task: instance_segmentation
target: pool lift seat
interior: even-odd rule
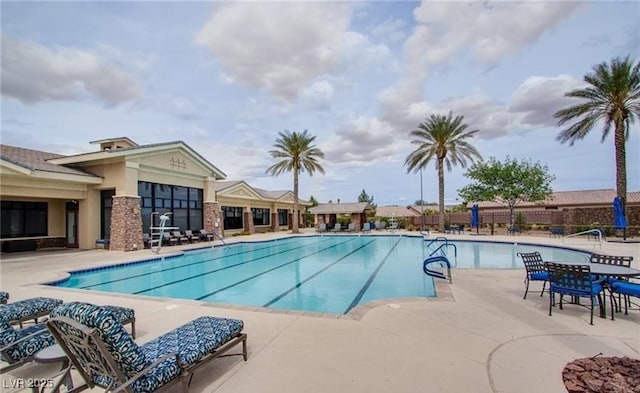
[[[442,255],[436,256],[431,256],[425,259],[423,263],[423,270],[426,275],[437,278],[448,280],[450,285],[452,283],[451,264],[446,256]],[[428,265],[436,263],[442,268],[446,267],[447,274],[438,270],[434,270]]]
[[[151,234],[149,243],[151,251],[157,254],[160,252],[162,245],[164,234],[166,232],[179,229],[178,227],[173,227],[165,225],[170,219],[169,215],[173,213],[168,212],[161,214],[157,212],[153,212],[151,215],[151,221],[152,225],[153,225],[154,221],[154,215],[159,215],[160,224],[156,227],[155,225],[150,227]]]

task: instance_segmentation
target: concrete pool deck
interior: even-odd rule
[[[616,313],[614,322],[610,318],[610,307],[607,300],[607,319],[595,317],[593,326],[589,325],[589,310],[568,304],[563,310],[554,309],[553,316],[548,317],[548,296],[539,297],[539,283],[532,283],[527,300],[522,300],[524,268],[511,270],[475,270],[453,269],[453,285],[438,283],[448,288],[450,295],[434,299],[394,299],[376,302],[359,310],[360,315],[334,316],[251,309],[244,307],[226,307],[195,301],[142,297],[51,287],[40,284],[63,277],[68,271],[154,257],[148,249],[134,252],[64,250],[2,255],[0,263],[0,286],[11,294],[10,302],[36,296],[56,297],[66,301],[86,301],[98,304],[114,304],[135,308],[137,343],[143,343],[202,314],[244,319],[248,342],[249,361],[244,362],[238,357],[219,359],[200,369],[194,376],[189,392],[237,393],[242,392],[435,392],[514,393],[565,392],[561,373],[566,363],[575,359],[597,355],[640,357],[640,312]],[[446,235],[451,239],[529,243],[569,247],[615,255],[630,255],[635,257],[631,267],[640,268],[640,244],[605,242],[599,250],[593,243],[567,244],[557,238],[526,236],[488,236]],[[2,375],[2,392],[27,391],[15,387],[18,380],[46,376],[57,371],[57,365],[29,364]],[[228,241],[264,240],[288,235],[282,232],[232,238]],[[163,248],[160,255],[170,255],[181,246]]]

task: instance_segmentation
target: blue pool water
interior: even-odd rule
[[[347,313],[355,307],[374,300],[399,297],[436,297],[433,279],[422,272],[422,261],[444,243],[425,241],[419,237],[393,236],[316,236],[310,237],[295,237],[263,242],[242,243],[185,252],[181,255],[71,273],[68,279],[50,284],[55,286],[171,298],[180,298],[227,304],[235,304],[283,309],[312,311],[339,314]],[[435,253],[445,252],[454,268],[522,268],[522,263],[515,253],[539,251],[545,260],[581,260],[587,258],[585,253],[559,248],[501,243],[456,241]]]

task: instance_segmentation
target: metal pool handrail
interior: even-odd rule
[[[593,245],[595,249],[596,245],[601,249],[602,245],[602,231],[598,229],[591,229],[589,230],[567,235],[562,238],[562,242],[563,244],[567,244],[576,245],[576,244],[583,245],[589,245],[593,244]],[[568,243],[565,241],[566,239],[582,235],[586,235],[588,234],[593,234],[597,235],[597,241],[594,243],[589,242],[587,243]]]

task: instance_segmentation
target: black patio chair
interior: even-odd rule
[[[578,302],[579,297],[588,297],[590,300],[590,324],[593,325],[593,310],[596,302],[600,309],[600,316],[604,318],[605,316],[604,300],[602,295],[604,290],[602,281],[594,281],[591,271],[590,266],[586,264],[572,264],[545,262],[545,266],[549,274],[549,279],[550,285],[549,316],[552,316],[552,308],[555,304],[555,293],[560,294],[560,304],[559,308],[563,310],[563,295],[569,295],[573,299],[572,303],[585,307]]]
[[[545,267],[544,262],[539,252],[535,251],[534,252],[528,253],[519,252],[517,255],[522,258],[526,270],[525,285],[526,285],[523,299],[526,299],[530,281],[542,281],[543,285],[540,296],[543,296],[547,281],[549,280],[549,275]]]

